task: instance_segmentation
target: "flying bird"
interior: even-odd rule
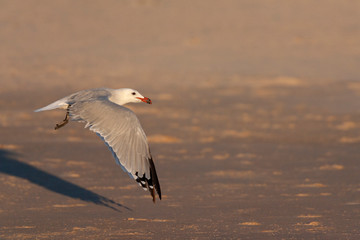
[[[55,125],[55,130],[64,126],[70,121],[78,121],[86,123],[85,127],[96,133],[105,143],[112,153],[117,163],[132,178],[145,190],[149,190],[154,203],[155,201],[155,190],[160,200],[161,198],[161,190],[154,163],[151,155],[146,136],[135,113],[122,105],[129,103],[135,103],[144,102],[150,104],[152,103],[150,99],[141,95],[138,91],[127,88],[115,89],[101,88],[84,90],[72,94],[34,111],[37,112],[58,109],[66,109],[66,115],[63,121]]]

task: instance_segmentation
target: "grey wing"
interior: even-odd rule
[[[77,102],[69,107],[70,118],[75,121],[86,121],[86,126],[92,131],[96,132],[103,140],[112,152],[118,164],[145,189],[149,190],[154,200],[154,186],[157,191],[161,200],[160,186],[158,181],[154,164],[150,152],[145,134],[136,115],[129,109],[116,104],[106,99],[100,100]]]

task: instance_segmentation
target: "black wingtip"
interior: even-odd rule
[[[150,168],[150,172],[152,181],[153,189],[149,189],[151,194],[153,198],[153,202],[155,203],[155,189],[158,195],[160,200],[161,200],[161,190],[159,181],[157,175],[155,167],[155,165],[151,156],[150,156],[149,160]]]
[[[153,199],[153,200],[154,205],[156,201],[155,192],[154,188],[150,189],[149,190]]]

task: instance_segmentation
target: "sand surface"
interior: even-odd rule
[[[159,0],[105,1],[30,1],[10,0],[0,2],[0,239],[360,239],[360,147],[360,70],[360,3],[356,1],[284,1],[229,1],[163,1]],[[153,100],[153,105],[129,105],[138,115],[149,140],[163,192],[163,200],[152,203],[150,195],[145,192],[118,167],[107,148],[95,134],[83,128],[83,123],[72,123],[57,131],[52,128],[65,117],[62,111],[35,113],[31,111],[78,90],[103,86],[114,88],[132,87]]]

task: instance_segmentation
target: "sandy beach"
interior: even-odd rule
[[[158,0],[110,1],[24,1],[17,0],[0,2],[0,215],[0,239],[356,239],[360,239],[360,162],[360,80],[360,4],[356,1],[227,1],[164,1]],[[97,135],[85,129],[83,123],[73,122],[55,132],[54,126],[64,118],[66,112],[59,110],[37,113],[32,111],[77,91],[97,87],[121,88],[126,87],[134,88],[152,100],[153,104],[127,104],[137,114],[147,135],[163,192],[163,199],[153,204],[150,194],[145,192],[116,165],[111,153]]]

